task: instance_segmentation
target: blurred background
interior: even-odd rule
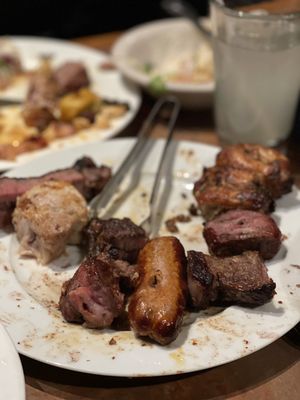
[[[30,35],[47,36],[61,38],[69,38],[106,32],[123,30],[144,22],[156,19],[165,18],[168,16],[160,7],[160,0],[85,0],[81,1],[63,0],[58,1],[52,0],[31,0],[27,1],[13,0],[5,0],[1,2],[1,12],[0,35]],[[200,15],[208,15],[208,0],[191,0],[191,2],[199,12]]]

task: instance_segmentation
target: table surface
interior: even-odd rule
[[[288,400],[298,398],[300,391],[300,350],[299,335],[293,329],[285,336],[263,349],[251,355],[219,367],[204,371],[169,377],[147,378],[116,378],[83,374],[55,368],[21,356],[26,382],[26,400],[53,400],[64,399],[71,400],[84,399],[127,400],[160,398],[162,400],[171,398],[175,400],[180,399],[225,399]],[[177,124],[175,139],[182,140],[188,140],[219,145],[214,128],[212,110],[194,112],[182,111]],[[103,51],[108,52],[120,33],[116,32],[107,34],[74,39],[74,41]],[[300,147],[299,139],[294,132],[282,148],[290,158],[297,185],[300,186],[300,159],[298,151]],[[147,114],[153,103],[152,99],[143,94],[142,107],[137,117],[119,136],[123,137],[130,136],[137,131],[143,119]],[[159,124],[155,129],[153,134],[158,138],[164,135],[164,124]]]

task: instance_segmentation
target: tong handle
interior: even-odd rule
[[[177,99],[172,96],[167,96],[159,98],[155,104],[144,122],[142,127],[138,134],[136,143],[128,154],[115,173],[105,186],[104,190],[92,199],[89,205],[90,209],[90,216],[93,217],[97,216],[100,210],[106,207],[112,196],[123,180],[128,171],[135,162],[142,149],[145,145],[149,135],[150,130],[159,114],[160,110],[168,103],[176,103],[179,111],[179,104]],[[156,179],[150,201],[150,206],[153,202],[153,198],[154,200],[158,189],[158,180]],[[176,119],[173,113],[169,123],[169,130],[173,131]],[[161,171],[161,165],[158,170]],[[166,142],[170,141],[169,137]]]

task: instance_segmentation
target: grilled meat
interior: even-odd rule
[[[203,235],[212,254],[222,257],[240,254],[245,251],[250,250],[257,250],[263,259],[270,259],[276,255],[280,247],[282,235],[274,220],[271,217],[264,214],[248,210],[232,210],[220,215],[206,224],[203,231]]]
[[[110,326],[114,320],[124,311],[125,305],[125,299],[124,294],[120,292],[119,277],[114,271],[116,266],[110,260],[102,257],[87,257],[82,263],[71,279],[64,283],[59,303],[60,309],[66,321],[71,322],[83,323],[90,328],[97,328],[102,329]]]
[[[113,218],[105,220],[94,218],[88,224],[84,231],[83,238],[88,254],[95,255],[103,252],[109,254],[112,258],[117,259],[125,260],[131,263],[135,263],[140,250],[146,243],[147,239],[145,231],[140,227],[136,225],[128,218],[120,219]]]
[[[59,94],[60,95],[79,90],[80,88],[89,86],[90,84],[89,78],[85,67],[82,63],[78,62],[66,62],[55,70],[53,75],[57,85]]]
[[[245,252],[241,255],[223,258],[206,255],[201,252],[192,251],[188,251],[187,256],[187,269],[188,285],[192,306],[196,308],[203,309],[207,307],[211,304],[224,305],[235,304],[252,307],[262,305],[272,299],[275,294],[275,289],[276,285],[268,275],[267,270],[258,252],[252,251]]]
[[[201,178],[195,183],[193,192],[203,216],[206,220],[210,220],[222,212],[227,210],[239,208],[265,212],[271,212],[274,208],[274,202],[267,192],[253,179],[253,175],[250,171],[231,168],[212,167],[205,169]]]
[[[29,88],[22,112],[23,118],[26,124],[26,125],[36,127],[40,131],[46,128],[51,121],[55,119],[55,113],[56,101],[58,93],[58,88],[55,80],[51,72],[43,69],[32,76],[30,81]]]
[[[138,286],[134,293],[130,299],[128,308],[130,324],[137,335],[150,337],[159,343],[164,345],[169,343],[177,337],[182,321],[186,300],[186,270],[185,272],[186,261],[184,250],[179,240],[174,237],[161,237],[150,240],[139,253],[138,264],[140,276]]]
[[[6,177],[0,178],[0,228],[3,228],[11,223],[11,215],[15,205],[17,197],[23,194],[34,186],[43,182],[51,180],[56,180],[68,182],[75,186],[80,193],[88,200],[101,191],[111,176],[111,169],[106,166],[97,167],[91,159],[84,157],[81,161],[77,161],[73,167],[59,170],[48,173],[39,177],[29,178],[8,178]]]
[[[67,244],[78,244],[80,240],[80,234],[88,219],[88,214],[86,201],[78,191],[69,183],[57,181],[48,181],[35,186],[18,198],[12,221],[20,244],[20,254],[23,256],[35,257],[39,263],[46,264],[61,255],[64,251]]]
[[[284,194],[290,192],[293,182],[290,170],[290,164],[288,158],[278,151],[274,149],[252,144],[239,144],[223,149],[217,156],[216,165],[220,167],[230,167],[238,169],[247,170],[251,172],[257,181],[268,190],[273,198],[278,198]]]

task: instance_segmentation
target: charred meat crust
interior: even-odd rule
[[[235,304],[250,307],[254,307],[262,305],[272,299],[275,294],[275,289],[276,285],[268,275],[267,270],[257,251],[251,251],[245,252],[241,255],[223,258],[206,255],[200,252],[188,251],[187,256],[188,284],[192,306],[197,309],[205,309],[209,304],[224,305],[228,305]],[[209,280],[202,279],[202,275],[211,275]]]
[[[223,257],[240,254],[248,250],[255,250],[259,252],[263,259],[270,259],[275,256],[279,249],[281,244],[282,236],[280,231],[274,220],[270,216],[260,213],[248,210],[233,210],[222,214],[204,225],[203,235],[209,248],[210,253],[220,257]]]
[[[203,216],[206,220],[210,220],[221,213],[228,210],[237,208],[254,210],[268,213],[274,211],[274,202],[265,189],[253,178],[253,174],[248,171],[239,170],[232,168],[211,167],[204,169],[202,177],[194,184],[193,192]]]
[[[164,346],[174,340],[177,336],[182,322],[186,301],[187,288],[186,285],[186,260],[184,250],[179,240],[174,237],[160,237],[149,241],[141,251],[138,259],[138,263],[140,275],[137,289],[131,297],[129,303],[129,318],[131,326],[137,335],[142,336],[148,336]]]
[[[255,175],[255,179],[260,182],[261,185],[267,188],[273,198],[279,198],[284,194],[290,192],[292,187],[293,181],[290,170],[290,164],[288,158],[276,149],[269,148],[253,144],[237,144],[239,145],[230,146],[222,150],[217,156],[216,165],[220,167],[230,167],[238,169],[251,171]]]
[[[104,219],[92,218],[84,230],[83,235],[83,244],[88,254],[96,255],[102,252],[107,253],[114,259],[118,259],[125,260],[131,263],[136,263],[138,254],[141,248],[144,246],[148,239],[144,230],[135,224],[128,218],[119,219],[113,218],[105,220]]]

